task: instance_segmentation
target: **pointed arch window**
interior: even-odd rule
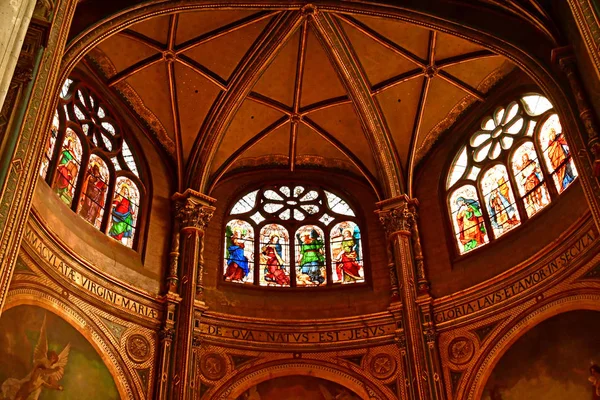
[[[482,120],[480,129],[471,135],[465,145],[460,148],[450,168],[446,182],[448,212],[453,227],[456,245],[461,255],[482,246],[516,228],[543,209],[560,195],[577,178],[577,172],[557,114],[549,100],[538,94],[526,94],[496,109]]]
[[[67,79],[61,90],[58,105],[53,118],[50,135],[47,141],[39,174],[52,188],[62,202],[90,224],[126,246],[134,248],[137,242],[137,224],[145,193],[145,188],[141,180],[135,156],[125,138],[121,127],[110,108],[92,89],[83,82]]]
[[[223,281],[251,285],[281,287],[319,287],[365,283],[365,276],[360,221],[351,205],[337,194],[321,188],[298,184],[294,185],[270,185],[249,192],[240,197],[231,207],[225,226],[223,273]]]

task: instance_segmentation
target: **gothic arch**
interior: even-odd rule
[[[542,322],[557,315],[577,310],[600,311],[600,292],[579,290],[565,293],[559,295],[540,306],[538,305],[527,310],[515,319],[516,323],[511,323],[508,329],[503,329],[496,338],[490,341],[488,345],[480,350],[482,357],[475,364],[468,377],[462,384],[456,394],[462,393],[462,397],[469,400],[481,398],[488,378],[502,357],[518,339]]]
[[[215,399],[235,399],[247,390],[263,382],[276,378],[294,375],[309,376],[331,381],[339,384],[351,390],[365,400],[381,400],[391,398],[385,393],[387,389],[381,389],[363,375],[358,375],[348,370],[344,370],[337,366],[325,362],[313,360],[303,360],[299,358],[295,359],[279,360],[274,362],[258,365],[235,376],[223,384],[211,397]]]
[[[101,332],[99,327],[74,305],[70,305],[64,302],[59,298],[45,291],[41,291],[36,288],[31,288],[29,284],[27,288],[16,288],[10,291],[4,306],[4,311],[23,305],[28,305],[42,308],[58,316],[82,335],[98,354],[111,374],[121,398],[139,398],[135,385],[132,381],[128,373],[121,364],[124,364],[118,351]]]
[[[546,32],[544,37],[547,41],[531,51],[518,47],[516,38],[500,36],[510,36],[512,32],[502,32],[498,22],[483,17],[460,25],[452,21],[451,9],[446,9],[434,16],[427,10],[409,10],[387,5],[344,4],[343,9],[315,0],[313,8],[305,8],[305,12],[314,12],[314,9],[334,12],[345,11],[400,20],[454,35],[481,45],[509,59],[531,76],[541,89],[557,107],[557,111],[569,129],[568,135],[571,142],[578,142],[577,148],[585,148],[583,141],[576,137],[575,131],[580,128],[572,95],[561,90],[561,81],[554,78],[551,66],[543,62],[542,53],[546,54],[557,44],[557,39]],[[64,58],[60,79],[66,78],[69,72],[83,57],[89,50],[103,40],[133,24],[152,17],[185,11],[219,8],[219,3],[153,3],[149,2],[123,11],[96,24],[75,38],[68,48]],[[188,186],[202,192],[207,190],[210,185],[209,179],[210,155],[218,144],[223,132],[220,128],[203,140],[204,147],[197,141],[194,148],[206,147],[206,151],[192,153],[189,163],[189,178],[187,182],[180,182],[180,186]],[[394,197],[405,192],[412,196],[411,178],[414,166],[409,165],[404,177],[398,160],[386,151],[382,154],[374,154],[381,168],[384,191],[387,197]],[[232,100],[216,114],[212,115],[212,120],[220,126],[225,128],[236,111],[247,85],[239,84],[230,96]],[[269,3],[272,10],[296,10],[300,14],[304,4],[295,4],[291,7],[289,2],[276,1]],[[370,132],[370,139],[381,148],[385,148],[385,127],[376,127],[377,132]],[[293,11],[287,11],[291,20],[281,25],[283,27],[295,24],[298,18],[293,16]],[[579,168],[585,167],[591,174],[589,154],[588,159],[580,161]],[[361,111],[361,119],[365,120],[371,106],[367,103]],[[253,7],[252,3],[230,3],[228,7]],[[528,26],[535,37],[543,35],[532,26]],[[269,55],[265,54],[265,63],[269,62]],[[258,74],[266,65],[255,70]],[[181,165],[179,171],[184,172]]]

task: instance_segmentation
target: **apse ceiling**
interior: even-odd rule
[[[338,38],[333,49],[331,35],[307,13],[299,12],[298,21],[271,55],[265,59],[231,119],[227,124],[210,161],[209,179],[213,184],[226,172],[242,166],[281,165],[293,170],[306,165],[323,165],[352,171],[367,178],[375,188],[381,176],[376,147],[365,132],[365,104],[357,104],[356,90],[361,91],[358,98],[373,99],[374,113],[379,115],[405,179],[443,131],[472,103],[484,100],[489,89],[514,67],[508,60],[477,45],[457,37],[400,21],[360,15],[329,13],[330,27]],[[256,49],[267,45],[274,21],[281,11],[233,10],[192,12],[156,17],[143,21],[103,41],[88,56],[101,71],[106,84],[125,98],[173,158],[178,167],[181,182],[188,162],[210,127],[206,123],[207,116],[216,110],[256,53]],[[361,87],[350,89],[356,82],[348,82],[348,67],[357,70]]]

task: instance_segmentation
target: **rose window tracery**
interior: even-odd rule
[[[223,279],[227,282],[278,287],[319,287],[337,284],[356,284],[365,282],[364,265],[361,236],[360,222],[351,206],[337,194],[321,188],[299,184],[295,185],[272,185],[248,192],[232,206],[225,228],[225,242]]]
[[[534,93],[521,96],[504,106],[496,108],[493,113],[482,120],[480,129],[471,135],[466,144],[460,148],[450,168],[446,183],[447,195],[447,205],[459,255],[464,254],[482,246],[514,229],[542,210],[562,193],[576,178],[577,172],[558,117],[550,101],[543,96]],[[553,181],[554,185],[547,183]]]
[[[94,93],[92,89],[83,82],[67,79],[61,89],[58,106],[55,112],[40,169],[40,176],[45,179],[62,202],[82,217],[86,221],[112,238],[129,247],[136,247],[138,234],[137,229],[144,189],[135,157],[123,135],[121,127],[106,103]]]

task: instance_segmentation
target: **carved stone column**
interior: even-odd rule
[[[49,134],[49,126],[58,97],[59,88],[62,82],[58,82],[57,77],[77,0],[55,0],[54,2],[42,1],[37,5],[40,11],[35,15],[48,20],[39,20],[31,23],[21,51],[25,58],[34,61],[32,65],[21,68],[14,78],[22,81],[22,90],[16,90],[19,101],[13,102],[12,109],[3,111],[5,125],[0,162],[0,258],[0,309],[2,309],[22,238],[24,224],[28,217],[34,188],[37,181],[43,148]],[[31,82],[24,86],[29,74]],[[35,40],[29,44],[28,37]]]
[[[445,395],[439,377],[439,364],[436,347],[435,336],[431,315],[431,298],[429,294],[429,284],[426,277],[417,224],[416,208],[418,204],[416,200],[411,200],[405,195],[378,203],[379,210],[377,212],[385,230],[392,249],[393,259],[397,274],[402,307],[394,306],[390,308],[392,312],[401,313],[402,317],[398,322],[403,328],[399,335],[399,345],[401,352],[407,354],[410,364],[405,372],[407,395],[416,400],[443,399]]]
[[[569,84],[579,112],[580,122],[584,129],[580,130],[577,126],[569,127],[562,126],[567,135],[567,139],[572,150],[573,158],[590,208],[596,225],[600,229],[600,188],[598,180],[600,176],[600,138],[598,134],[598,124],[594,113],[590,106],[578,72],[575,57],[569,46],[552,50],[552,60],[557,63],[565,74]]]
[[[16,66],[29,24],[36,2],[35,0],[14,0],[3,2],[0,8],[0,109],[2,108],[4,100],[11,87],[11,80]]]
[[[189,189],[182,194],[176,193],[172,198],[175,204],[177,224],[179,228],[178,252],[179,266],[178,274],[179,278],[177,287],[181,300],[178,305],[175,317],[172,372],[171,377],[171,398],[179,400],[191,399],[194,388],[194,373],[191,360],[195,314],[196,310],[205,311],[206,307],[204,303],[202,289],[203,247],[204,233],[214,212],[214,199]]]

